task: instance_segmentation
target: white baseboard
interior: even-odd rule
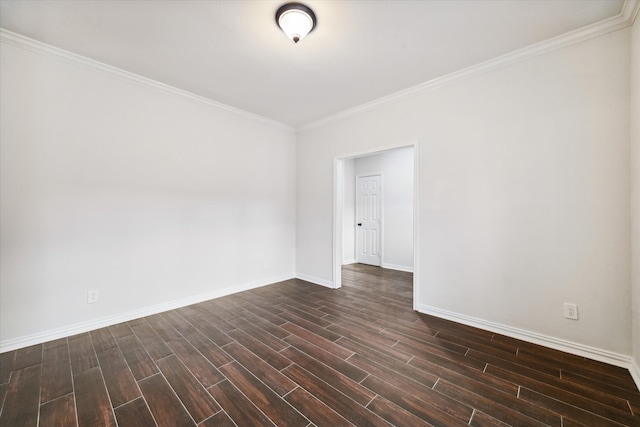
[[[0,353],[30,346],[102,328],[171,310],[221,297],[240,292],[295,278],[295,274],[292,273],[223,288],[218,290],[167,302],[119,314],[46,331],[17,338],[0,341]]]
[[[631,365],[629,369],[631,375],[635,383],[639,390],[640,390],[640,367],[636,364],[635,360],[632,360]]]
[[[414,270],[413,267],[393,264],[383,262],[381,265],[382,268],[389,269],[406,272],[413,273]]]
[[[456,313],[425,305],[419,304],[417,310],[422,313],[449,320],[508,336],[514,338],[562,351],[572,354],[603,362],[608,364],[625,368],[629,370],[640,390],[640,384],[637,366],[633,367],[633,361],[631,357],[601,349],[529,331]]]
[[[400,271],[413,273],[413,267],[393,264],[389,263],[382,262],[380,267],[382,268],[395,270]],[[342,265],[350,265],[358,263],[359,262],[355,259],[351,259],[347,260],[343,260]]]
[[[327,287],[333,289],[334,289],[334,287],[333,282],[323,279],[308,275],[300,273],[296,273],[296,278],[315,284]]]

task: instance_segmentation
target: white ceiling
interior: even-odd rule
[[[201,1],[37,0],[0,0],[0,27],[5,29],[201,96],[295,127],[303,125],[496,57],[617,15],[621,12],[624,0],[545,0],[349,1],[305,0],[319,18],[316,29],[297,45],[287,39],[275,24],[275,12],[284,1]]]

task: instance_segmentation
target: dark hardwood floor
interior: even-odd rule
[[[354,264],[343,269],[343,289],[332,290],[297,280],[292,280],[0,355],[0,426],[9,426],[297,426],[466,426],[640,426],[640,393],[626,370],[414,312],[411,303],[411,274]]]

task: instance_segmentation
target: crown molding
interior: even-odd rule
[[[300,126],[295,127],[260,116],[213,100],[124,70],[38,41],[16,33],[0,28],[0,43],[16,46],[35,53],[41,54],[79,66],[98,70],[163,93],[177,96],[207,105],[225,111],[240,115],[251,120],[290,132],[306,131],[320,126],[371,110],[388,103],[401,100],[423,92],[427,92],[512,64],[560,49],[602,35],[625,28],[633,24],[640,11],[640,0],[625,0],[620,13],[615,16],[547,40],[463,69],[357,106]]]
[[[573,45],[599,36],[625,28],[632,25],[640,9],[640,0],[625,0],[620,13],[615,16],[561,35],[491,59],[397,92],[309,123],[296,128],[298,132],[309,130],[336,121],[344,119],[376,108],[386,104],[408,98],[417,94],[430,91],[471,78],[502,67],[523,61]]]
[[[640,0],[625,0],[621,13],[627,17],[629,21],[629,25],[633,25],[640,11]]]
[[[295,128],[291,126],[215,101],[210,99],[124,70],[50,45],[4,29],[0,27],[0,44],[6,44],[14,46],[77,66],[100,71],[147,88],[200,103],[221,110],[242,116],[253,121],[291,132],[295,132]]]

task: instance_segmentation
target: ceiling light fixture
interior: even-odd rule
[[[300,3],[288,3],[281,6],[277,11],[275,16],[277,24],[294,43],[297,43],[304,38],[307,34],[313,30],[316,24],[316,17],[313,11],[308,7]]]

